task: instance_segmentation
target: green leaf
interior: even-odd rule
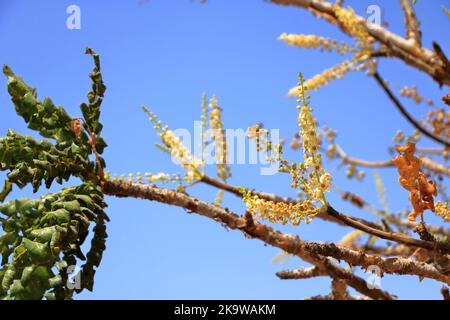
[[[24,268],[22,273],[21,282],[23,285],[27,285],[27,283],[30,279],[33,273],[36,269],[37,265],[32,265]]]
[[[104,211],[106,206],[102,189],[98,184],[99,178],[98,162],[104,169],[106,165],[103,158],[93,159],[94,149],[90,142],[95,140],[95,149],[100,155],[107,145],[105,141],[100,135],[103,127],[100,121],[100,109],[106,88],[103,82],[99,56],[89,47],[85,52],[93,56],[95,67],[90,73],[92,88],[88,95],[88,102],[81,105],[84,120],[82,124],[85,130],[79,131],[75,120],[60,106],[55,105],[51,99],[47,97],[42,101],[38,99],[36,90],[27,84],[7,66],[2,67],[7,79],[7,88],[17,114],[22,117],[30,129],[36,131],[43,137],[53,139],[53,143],[47,140],[38,141],[31,137],[8,130],[7,137],[0,137],[0,171],[5,171],[7,179],[0,193],[0,225],[3,230],[0,237],[0,253],[2,257],[2,266],[0,270],[0,299],[59,299],[72,296],[72,291],[63,285],[68,265],[76,265],[79,259],[87,261],[82,267],[83,283],[81,290],[85,288],[92,290],[95,271],[101,261],[107,236],[105,221],[110,220]],[[73,176],[83,180],[79,187],[65,188],[56,193],[45,195],[36,200],[23,198],[2,203],[10,192],[14,183],[21,189],[30,184],[36,193],[43,184],[49,189],[54,180],[61,184]],[[82,247],[89,234],[92,222],[94,224],[92,241],[85,257]],[[54,268],[58,269],[59,274],[54,275]]]
[[[49,246],[47,243],[43,244],[24,238],[22,242],[23,247],[27,250],[27,252],[32,260],[36,263],[44,263],[50,260],[52,260],[52,254]]]
[[[32,214],[33,210],[35,210],[37,207],[37,201],[28,199],[29,198],[22,198],[15,200],[15,206],[17,211],[25,215]]]
[[[53,287],[57,287],[63,285],[63,280],[61,276],[60,275],[56,275],[56,276],[49,279],[49,283],[50,287],[55,288]]]
[[[50,242],[54,233],[56,232],[56,226],[49,226],[51,227],[47,227],[39,229],[32,230],[29,235],[35,240],[41,243],[43,243]]]
[[[5,291],[8,291],[9,287],[10,287],[14,280],[15,273],[16,273],[15,269],[13,265],[9,264],[10,265],[5,265],[6,269],[5,273],[4,273],[1,285],[2,285],[2,289]]]
[[[3,202],[8,195],[12,190],[12,183],[7,180],[6,180],[4,184],[4,186],[1,192],[0,193],[0,202]]]
[[[74,201],[70,201],[64,202],[62,204],[63,208],[71,212],[79,212],[80,210],[80,205],[78,201],[76,200],[72,200]]]
[[[55,223],[59,224],[66,223],[70,221],[70,212],[65,209],[61,208],[54,211],[47,212],[41,221],[42,224],[51,223]]]
[[[18,235],[16,233],[12,232],[7,232],[0,236],[0,245],[11,245],[18,239]]]
[[[1,205],[0,206],[0,212],[7,216],[7,217],[11,217],[12,215],[16,213],[16,209],[15,202],[13,201],[9,201]]]
[[[25,289],[20,281],[21,280],[14,280],[12,285],[10,289],[10,294],[11,296],[15,296],[25,291]]]

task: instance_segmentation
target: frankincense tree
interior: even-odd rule
[[[443,226],[426,223],[425,212],[430,211],[449,223],[450,213],[444,181],[450,176],[448,165],[433,159],[437,155],[446,162],[450,148],[450,112],[445,110],[450,104],[450,95],[444,95],[439,103],[421,95],[416,87],[403,87],[398,94],[419,104],[426,103],[431,109],[425,119],[416,119],[410,115],[394,91],[378,72],[377,66],[384,58],[394,58],[425,73],[441,87],[450,87],[450,62],[437,42],[431,50],[422,45],[420,25],[411,0],[400,0],[405,19],[406,37],[401,36],[356,14],[351,7],[344,7],[343,1],[303,0],[270,0],[276,4],[294,6],[305,9],[339,28],[351,37],[353,43],[346,43],[316,35],[282,33],[279,39],[290,45],[336,52],[349,58],[309,79],[299,73],[298,83],[288,94],[297,98],[298,129],[289,147],[302,152],[304,158],[300,163],[286,158],[284,143],[270,140],[268,132],[260,123],[248,129],[248,138],[255,141],[257,150],[278,167],[279,172],[290,176],[292,190],[300,196],[291,198],[230,184],[231,170],[227,158],[228,148],[220,104],[217,97],[203,97],[201,115],[202,140],[200,156],[193,154],[180,138],[151,111],[143,107],[161,142],[157,147],[177,161],[183,170],[178,174],[158,173],[140,173],[118,176],[107,171],[102,154],[107,145],[103,138],[100,111],[106,88],[103,82],[99,56],[91,49],[85,50],[94,60],[94,68],[90,74],[92,88],[87,95],[87,102],[80,104],[82,118],[71,117],[63,107],[55,105],[49,97],[39,101],[36,91],[5,65],[3,71],[8,80],[8,91],[18,116],[22,117],[30,129],[38,132],[45,140],[39,140],[10,130],[0,141],[0,170],[7,173],[0,197],[0,221],[3,231],[0,237],[1,266],[0,271],[0,299],[70,299],[84,289],[93,290],[94,276],[106,247],[106,196],[131,197],[156,201],[182,208],[211,219],[282,250],[278,257],[290,255],[311,264],[310,268],[277,272],[280,279],[303,279],[326,276],[331,279],[331,292],[313,299],[397,299],[396,295],[366,283],[353,269],[344,267],[339,261],[364,269],[378,268],[382,274],[410,275],[442,282],[442,297],[450,300],[450,230]],[[399,131],[394,138],[393,159],[373,162],[351,157],[339,146],[336,133],[332,129],[320,126],[314,115],[314,104],[310,96],[313,91],[344,77],[349,71],[363,71],[376,82],[416,131],[409,136]],[[398,184],[409,192],[410,212],[391,213],[386,200],[386,190],[376,171],[375,180],[384,208],[378,209],[353,192],[343,191],[333,185],[332,173],[326,171],[323,165],[324,157],[340,161],[349,179],[364,179],[363,167],[373,168],[398,167]],[[291,224],[300,228],[305,223],[314,223],[314,218],[353,229],[338,243],[313,242],[301,240],[299,236],[280,232],[264,223]],[[32,199],[7,199],[13,188],[31,185],[35,194],[55,182],[62,184],[72,177],[77,177],[78,185]],[[356,207],[375,213],[378,219],[374,222],[340,212],[326,197],[329,192],[337,192]],[[217,197],[212,204],[189,195],[189,188],[198,182],[219,190]],[[221,204],[225,192],[241,197],[247,208],[241,215],[231,211]],[[213,150],[217,177],[209,176],[206,171],[207,150]],[[420,146],[422,135],[432,139],[439,147]],[[71,282],[71,266],[81,264],[76,283]],[[365,235],[369,238],[363,246],[358,240]],[[354,289],[359,295],[350,295],[348,288]],[[168,184],[169,189],[156,184]],[[90,236],[90,246],[85,243]]]

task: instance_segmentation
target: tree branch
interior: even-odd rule
[[[323,276],[328,276],[328,274],[319,268],[317,267],[311,267],[309,268],[304,268],[292,270],[287,270],[281,271],[276,273],[276,276],[283,280],[294,279],[306,279]]]
[[[370,161],[365,160],[351,157],[346,154],[336,143],[334,143],[337,151],[337,155],[341,158],[344,163],[362,167],[373,168],[381,168],[394,167],[392,160]],[[443,174],[450,177],[450,168],[435,161],[429,158],[425,157],[418,157],[421,159],[423,167],[427,169],[436,173]],[[442,155],[445,149],[434,149],[439,151]],[[424,152],[428,150],[430,149],[424,149]]]
[[[450,284],[450,277],[441,273],[441,272],[434,267],[426,263],[414,261],[413,259],[407,259],[399,257],[393,258],[384,258],[374,255],[369,255],[359,251],[355,251],[344,247],[337,246],[333,243],[326,243],[304,242],[303,244],[307,251],[311,251],[323,256],[332,257],[339,260],[343,260],[353,265],[368,268],[371,266],[378,266],[383,272],[392,274],[407,275],[415,275],[432,279],[448,284]]]
[[[378,289],[369,289],[364,280],[339,266],[332,263],[326,258],[321,256],[315,252],[305,249],[305,243],[299,237],[288,234],[284,234],[258,222],[249,225],[247,219],[236,214],[228,210],[215,205],[204,202],[186,194],[170,190],[149,185],[128,183],[119,181],[110,181],[108,180],[103,182],[103,190],[105,194],[120,197],[131,197],[152,200],[181,207],[224,224],[229,228],[240,230],[250,236],[261,240],[266,243],[279,248],[304,260],[314,265],[323,270],[332,277],[342,279],[350,286],[361,293],[374,299],[395,299],[388,293]]]
[[[444,153],[450,151],[445,148],[431,147],[417,147],[416,149],[418,153],[434,155],[444,155]]]
[[[385,258],[370,255],[333,244],[309,242],[302,241],[298,236],[282,233],[258,222],[253,222],[249,224],[247,219],[219,206],[209,204],[183,193],[149,185],[126,183],[118,181],[104,181],[103,188],[105,194],[121,197],[131,197],[147,199],[178,206],[225,224],[229,229],[238,229],[250,236],[261,240],[266,243],[279,248],[304,260],[327,272],[332,277],[346,280],[349,285],[358,287],[358,291],[371,297],[384,298],[391,297],[386,293],[376,289],[368,290],[360,287],[361,283],[352,283],[365,280],[356,280],[355,275],[349,275],[347,271],[338,266],[331,263],[326,257],[332,257],[339,260],[343,260],[351,264],[365,268],[376,265],[385,273],[416,275],[433,279],[450,285],[450,277],[442,274],[435,268],[430,265],[410,259],[398,258]]]
[[[340,190],[336,191],[341,194],[342,199],[347,201],[359,208],[363,208],[366,210],[373,211],[383,215],[383,219],[388,223],[391,223],[398,227],[402,229],[406,227],[407,228],[413,230],[421,223],[407,220],[402,220],[399,214],[387,214],[382,210],[376,208],[365,200],[359,196],[353,193]],[[450,239],[450,230],[441,226],[437,226],[429,224],[427,224],[427,229],[432,233],[441,235],[447,237],[447,239]]]
[[[329,206],[326,213],[322,213],[316,217],[322,218],[322,219],[339,223],[341,225],[349,226],[384,239],[393,241],[407,245],[423,248],[429,250],[434,250],[438,249],[448,253],[450,250],[450,245],[440,242],[432,242],[415,239],[403,234],[383,231],[381,226],[380,226],[375,223],[364,220],[351,217],[340,213],[330,206]],[[201,181],[239,196],[242,196],[240,188],[232,186],[206,176],[204,176]],[[260,192],[252,191],[252,193],[265,200],[276,202],[296,203],[296,200]]]
[[[349,294],[347,290],[347,287],[344,281],[342,281],[339,279],[333,279],[332,282],[332,290],[331,294],[332,294],[334,300],[351,300],[351,296]]]
[[[400,0],[401,5],[404,12],[405,19],[405,23],[407,38],[412,40],[415,41],[416,45],[421,46],[421,37],[420,24],[415,14],[415,12],[411,2],[411,0]]]
[[[416,43],[408,40],[374,23],[368,23],[362,16],[357,16],[357,20],[366,30],[370,35],[389,50],[392,55],[402,60],[407,64],[428,74],[440,84],[444,84],[450,86],[450,75],[447,71],[443,61],[433,51],[416,45]],[[271,2],[282,5],[290,5],[300,7],[309,10],[317,15],[325,18],[330,22],[339,26],[344,32],[349,33],[338,20],[334,10],[335,4],[322,0],[270,0]]]
[[[373,76],[397,108],[410,123],[422,133],[437,142],[442,144],[447,147],[450,147],[450,142],[444,140],[430,132],[419,124],[406,110],[400,102],[395,96],[387,85],[381,77],[378,72],[374,72]]]

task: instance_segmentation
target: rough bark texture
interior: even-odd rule
[[[349,249],[335,244],[310,242],[303,241],[297,236],[282,233],[253,220],[248,212],[245,216],[240,216],[224,208],[204,202],[186,194],[150,185],[128,183],[117,181],[105,181],[103,187],[105,194],[121,197],[132,197],[153,200],[172,205],[178,206],[212,219],[232,229],[240,230],[250,237],[259,239],[266,243],[279,248],[288,253],[295,255],[317,267],[322,272],[327,273],[330,277],[343,280],[347,285],[351,286],[361,293],[374,299],[393,299],[391,295],[386,292],[376,289],[368,289],[366,282],[362,279],[330,261],[327,257],[345,261],[352,265],[367,268],[371,266],[378,266],[384,273],[416,275],[436,280],[450,285],[450,278],[429,264],[408,259],[400,258],[384,258]],[[429,242],[410,238],[410,244],[419,246]]]

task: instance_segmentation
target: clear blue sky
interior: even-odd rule
[[[211,0],[204,4],[186,0],[152,0],[140,6],[138,0],[116,1],[59,0],[23,1],[0,0],[0,63],[9,65],[30,84],[38,88],[39,98],[49,96],[73,115],[79,115],[79,107],[91,85],[87,73],[92,69],[92,60],[83,54],[85,46],[91,46],[101,55],[104,79],[108,87],[102,113],[105,137],[109,145],[105,155],[109,170],[114,173],[143,172],[181,172],[163,153],[153,146],[157,139],[140,106],[146,104],[173,128],[190,128],[199,117],[202,92],[217,95],[224,110],[224,120],[226,128],[245,128],[260,121],[268,128],[280,128],[282,136],[291,136],[297,130],[295,100],[286,98],[286,91],[296,83],[296,74],[301,70],[307,79],[341,60],[338,55],[290,47],[276,40],[281,33],[313,33],[345,39],[337,29],[297,8],[277,6],[260,0]],[[301,299],[311,295],[328,293],[330,281],[326,278],[296,281],[281,281],[274,274],[283,268],[295,268],[307,265],[295,258],[283,267],[270,261],[280,251],[257,240],[246,240],[240,232],[228,231],[216,223],[197,215],[190,215],[179,208],[141,200],[108,198],[109,216],[107,250],[95,280],[95,290],[77,296],[84,299],[223,299]],[[373,160],[389,159],[388,148],[397,129],[410,133],[414,130],[399,114],[372,79],[361,73],[351,73],[345,78],[312,95],[312,105],[321,124],[327,124],[339,132],[338,141],[352,156]],[[439,4],[450,6],[449,0],[431,1],[418,0],[418,15],[422,22],[425,46],[429,47],[434,39],[449,53],[448,29],[450,21],[440,9]],[[380,72],[395,88],[416,83],[420,91],[437,101],[444,93],[427,76],[396,61],[381,61]],[[287,175],[260,177],[258,166],[242,165],[232,167],[233,177],[230,182],[284,195],[294,195]],[[415,277],[386,277],[382,281],[382,287],[404,298],[440,298],[439,289],[442,284],[429,280],[420,281]],[[350,229],[317,220],[307,226],[276,226],[282,230],[294,233],[306,240],[330,241],[339,239]],[[23,133],[29,133],[21,118],[17,117],[6,90],[6,79],[0,76],[0,129],[3,135],[9,127]],[[394,31],[403,34],[402,17],[398,1],[346,1],[362,14],[368,4],[381,5],[384,19]],[[378,204],[372,171],[368,171],[365,182],[348,181],[342,170],[335,175],[335,184],[343,189],[356,191],[372,203]],[[402,210],[407,206],[407,194],[397,183],[397,171],[391,169],[380,171],[387,189],[391,211]],[[73,3],[81,7],[81,30],[68,30],[66,8]],[[336,208],[367,219],[375,218],[340,201],[336,194],[329,198]],[[217,191],[197,185],[188,192],[212,202]],[[224,199],[227,206],[242,214],[244,208],[239,199],[227,194]],[[424,115],[429,107],[405,102],[413,114]],[[32,196],[30,188],[14,192],[13,196]],[[423,138],[421,146],[434,146],[429,140]],[[427,213],[428,222],[440,222]],[[291,153],[291,159],[301,160],[299,154]],[[338,164],[326,162],[329,169]],[[52,191],[61,187],[54,185]]]

